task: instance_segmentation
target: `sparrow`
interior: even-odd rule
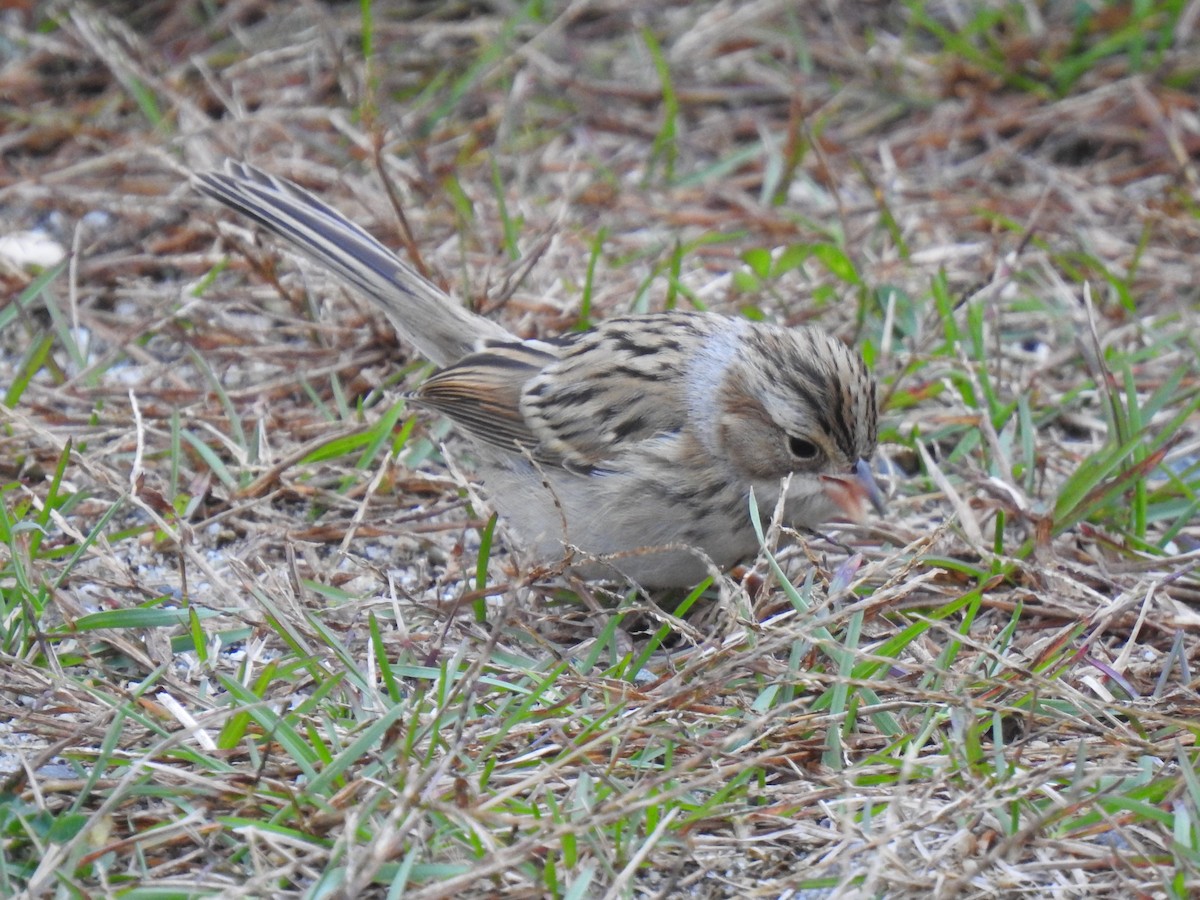
[[[537,563],[594,579],[626,578],[646,588],[693,587],[715,567],[724,569],[755,556],[760,546],[750,518],[751,496],[766,521],[782,499],[783,522],[807,531],[838,515],[860,522],[868,503],[882,514],[884,502],[869,465],[877,444],[876,384],[860,356],[842,342],[813,326],[788,327],[710,312],[683,310],[608,318],[589,330],[526,340],[458,303],[360,227],[297,185],[244,163],[228,161],[224,170],[194,175],[195,188],[256,222],[344,281],[384,312],[400,337],[439,368],[410,395],[415,402],[448,417],[475,445],[484,492]]]

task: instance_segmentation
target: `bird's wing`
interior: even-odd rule
[[[522,449],[541,463],[580,472],[604,471],[607,462],[642,441],[678,433],[686,426],[687,406],[684,398],[670,395],[683,389],[682,358],[679,354],[649,352],[628,342],[621,320],[611,320],[591,331],[540,341],[495,343],[432,375],[414,394],[416,400],[445,414],[480,441],[507,450]]]
[[[571,341],[554,360],[526,384],[520,401],[521,419],[537,440],[542,455],[562,459],[565,467],[583,470],[604,470],[608,461],[641,443],[680,433],[687,426],[688,399],[685,395],[687,354],[680,347],[664,348],[662,340],[674,341],[670,331],[654,336],[654,328],[660,318],[670,327],[675,327],[667,317],[643,317],[636,324],[626,319],[611,319]]]
[[[521,397],[527,383],[556,360],[560,342],[526,341],[494,343],[435,373],[421,385],[413,395],[418,402],[447,416],[479,441],[508,451],[523,450],[550,464],[561,464],[557,460],[541,452],[540,441],[521,412]]]

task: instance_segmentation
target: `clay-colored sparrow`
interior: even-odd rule
[[[721,568],[753,556],[759,547],[748,517],[751,490],[767,520],[786,484],[785,524],[810,528],[839,513],[858,521],[866,500],[883,509],[868,463],[876,447],[876,387],[859,356],[838,340],[812,327],[789,328],[711,313],[679,311],[608,319],[589,331],[527,341],[457,304],[365,231],[294,184],[244,164],[228,162],[227,171],[197,175],[198,189],[258,222],[346,280],[385,312],[400,335],[441,368],[416,391],[413,399],[448,416],[478,444],[485,491],[541,563],[569,560],[572,570],[589,578],[621,573],[646,587],[688,586],[702,579],[708,570],[697,550]]]

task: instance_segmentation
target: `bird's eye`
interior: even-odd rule
[[[788,436],[788,448],[791,454],[797,459],[803,461],[812,461],[819,455],[819,449],[816,444],[803,438],[792,436]]]

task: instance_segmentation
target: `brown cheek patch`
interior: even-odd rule
[[[740,378],[729,377],[724,380],[719,395],[721,405],[720,412],[723,418],[729,416],[755,419],[767,425],[772,425],[771,420],[760,400],[747,389]]]
[[[758,398],[752,394],[736,379],[727,379],[721,393],[721,414],[720,441],[730,459],[742,474],[761,479],[780,478],[791,472],[790,457],[780,457],[785,437],[769,415]]]
[[[783,439],[775,426],[760,421],[758,417],[732,414],[727,416],[721,427],[721,442],[726,452],[741,474],[760,479],[779,478],[791,472],[790,466],[780,458],[778,445]]]

